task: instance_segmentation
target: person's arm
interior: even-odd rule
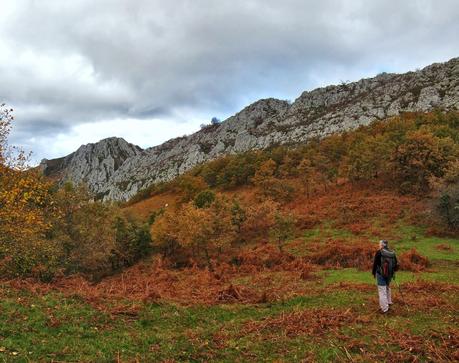
[[[394,271],[398,271],[399,267],[397,258],[395,257],[397,256],[394,257],[395,261]]]
[[[373,276],[377,275],[376,274],[377,268],[379,264],[380,266],[380,252],[379,249],[376,253],[374,258],[372,272]]]

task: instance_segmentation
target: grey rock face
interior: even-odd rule
[[[123,138],[113,138],[115,137],[102,140],[94,144],[89,144],[81,146],[77,151],[63,158],[51,160],[44,159],[40,164],[40,168],[45,175],[52,176],[57,176],[61,182],[70,181],[75,184],[86,183],[91,191],[95,194],[104,193],[108,184],[115,173],[123,164],[128,159],[139,155],[143,152],[141,148],[127,142]]]
[[[83,181],[87,183],[90,189],[107,200],[128,200],[140,190],[156,182],[169,180],[198,164],[225,154],[238,153],[253,149],[262,149],[275,144],[302,143],[314,137],[320,137],[366,125],[376,120],[412,111],[425,112],[438,108],[444,110],[459,110],[459,57],[444,63],[431,65],[419,71],[402,74],[385,74],[351,83],[325,87],[304,93],[291,104],[286,101],[271,99],[259,100],[218,125],[211,125],[191,135],[170,140],[161,145],[144,150],[122,141],[110,143],[103,139],[100,143],[83,146],[75,153],[63,158],[43,162],[43,169],[51,174],[58,174],[77,183]]]

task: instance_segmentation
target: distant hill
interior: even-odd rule
[[[238,153],[254,149],[261,149],[280,144],[299,144],[311,139],[351,129],[406,112],[427,112],[436,109],[445,110],[459,110],[459,57],[444,63],[434,64],[418,71],[401,74],[383,74],[356,82],[330,86],[305,92],[292,103],[275,99],[262,99],[248,106],[238,113],[219,124],[212,124],[189,136],[172,139],[160,145],[144,150],[119,138],[108,138],[97,143],[82,146],[75,152],[63,158],[42,161],[40,166],[45,174],[61,181],[69,180],[75,183],[85,182],[91,191],[106,200],[128,200],[140,190],[156,182],[169,180],[200,163],[214,159],[225,154]]]

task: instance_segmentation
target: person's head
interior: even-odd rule
[[[388,241],[386,240],[381,240],[380,239],[379,244],[380,249],[387,248],[388,246]]]

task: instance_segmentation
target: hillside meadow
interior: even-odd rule
[[[281,146],[267,150],[227,156],[199,166],[170,182],[151,186],[123,205],[94,201],[83,186],[56,185],[23,165],[23,157],[11,159],[6,142],[11,121],[8,110],[4,110],[0,171],[0,218],[0,362],[138,362],[352,361],[356,362],[419,361],[453,362],[458,360],[459,256],[459,115],[455,113],[408,114],[300,146]],[[393,284],[394,305],[388,316],[379,315],[376,286],[370,268],[380,239],[387,239],[399,258],[401,268]]]

